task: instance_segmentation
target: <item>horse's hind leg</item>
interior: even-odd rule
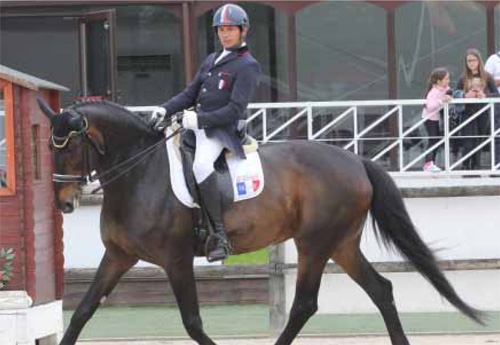
[[[301,252],[298,246],[299,253],[298,262],[298,268],[295,297],[292,306],[288,322],[284,330],[274,345],[287,345],[292,343],[292,342],[308,320],[317,310],[317,300],[322,274],[329,256],[322,257],[314,253],[305,254]]]
[[[336,252],[331,258],[343,268],[346,273],[367,293],[380,311],[382,315],[393,345],[410,345],[404,333],[395,304],[392,289],[392,283],[388,280],[380,275],[367,260],[360,250],[358,241],[354,241],[346,246],[343,246],[341,251]]]
[[[120,277],[135,264],[138,260],[117,253],[113,254],[106,250],[93,280],[88,290],[79,304],[72,317],[69,325],[60,344],[61,345],[71,345],[75,344],[79,334],[86,323],[92,316],[98,307],[103,297],[106,297],[116,285]]]

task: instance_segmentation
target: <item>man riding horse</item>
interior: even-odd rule
[[[228,149],[242,159],[245,159],[238,127],[239,121],[245,119],[245,110],[255,91],[261,72],[260,64],[251,56],[245,40],[249,27],[249,20],[245,11],[239,6],[227,3],[218,9],[213,18],[213,26],[224,50],[210,54],[202,64],[194,79],[186,89],[153,111],[152,118],[155,128],[162,129],[165,119],[184,109],[182,123],[184,128],[193,130],[196,136],[196,151],[193,168],[195,177],[201,196],[201,202],[207,213],[214,230],[216,241],[207,254],[209,261],[226,259],[230,251],[222,216],[221,203],[214,163],[224,149]],[[195,110],[185,110],[193,106]]]

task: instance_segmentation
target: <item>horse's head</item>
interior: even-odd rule
[[[53,110],[42,99],[38,99],[38,103],[42,111],[50,120],[52,133],[50,140],[50,147],[53,152],[54,166],[54,173],[53,177],[56,206],[65,213],[70,213],[74,210],[75,202],[79,196],[83,185],[88,182],[89,177],[94,168],[96,157],[100,154],[104,154],[104,147],[103,138],[99,131],[89,125],[88,119],[70,107],[59,114],[55,114]]]

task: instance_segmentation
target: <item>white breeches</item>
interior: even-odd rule
[[[196,137],[196,150],[193,168],[194,173],[196,181],[198,184],[202,182],[215,171],[214,167],[214,163],[221,153],[225,147],[215,138],[208,138],[205,133],[205,129],[194,129]]]

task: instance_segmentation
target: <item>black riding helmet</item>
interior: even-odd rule
[[[248,16],[244,9],[237,5],[233,4],[226,4],[219,8],[216,12],[213,17],[213,24],[212,26],[216,31],[218,26],[239,26],[241,30],[249,27],[249,21]]]

